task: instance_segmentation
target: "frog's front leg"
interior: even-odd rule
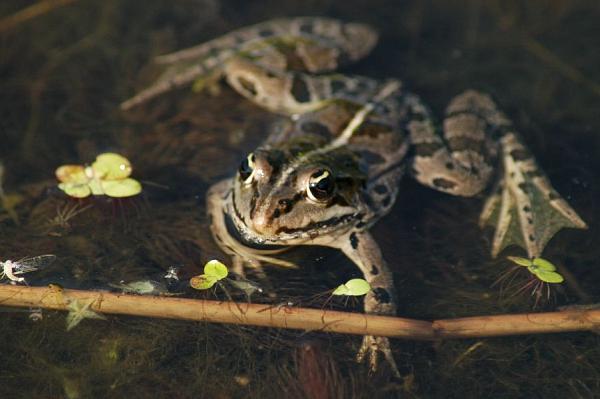
[[[383,258],[380,248],[371,235],[365,231],[351,231],[349,234],[326,245],[340,249],[346,256],[356,264],[363,274],[366,281],[370,284],[371,288],[364,301],[364,309],[366,313],[386,315],[395,315],[397,310],[396,305],[396,296],[392,274]],[[382,337],[365,336],[357,357],[358,362],[368,356],[371,370],[375,371],[377,364],[378,352],[382,352],[389,363],[395,376],[401,377],[392,354],[388,338]]]
[[[585,228],[587,226],[568,204],[552,187],[548,179],[540,169],[508,119],[498,108],[489,96],[472,90],[455,97],[448,106],[443,126],[443,136],[437,133],[428,110],[416,97],[407,97],[407,105],[414,117],[408,125],[415,154],[412,164],[413,175],[421,183],[453,195],[473,196],[485,189],[491,179],[498,156],[502,160],[497,188],[486,202],[480,218],[481,224],[495,226],[495,233],[492,248],[492,256],[496,256],[505,247],[514,244],[526,249],[530,258],[540,256],[548,240],[563,227]]]

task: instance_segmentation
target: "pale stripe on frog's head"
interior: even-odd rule
[[[303,141],[292,140],[274,147],[260,148],[242,160],[233,188],[232,201],[237,222],[245,226],[246,230],[260,238],[274,241],[309,236],[335,230],[356,220],[356,215],[361,212],[358,206],[360,192],[365,178],[353,153],[345,149],[337,149],[324,154],[317,150],[323,146],[318,139],[306,141],[306,135]]]

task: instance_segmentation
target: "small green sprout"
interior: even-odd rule
[[[537,258],[529,259],[520,257],[508,256],[507,258],[516,264],[527,268],[529,272],[543,282],[550,283],[562,283],[564,280],[563,276],[556,272],[556,267],[550,262],[542,258]]]
[[[333,291],[332,295],[341,296],[361,296],[366,294],[372,289],[369,283],[363,279],[352,279],[343,284],[342,284]]]
[[[227,277],[228,273],[228,269],[224,264],[217,260],[211,260],[205,264],[204,269],[204,274],[199,275],[191,278],[190,281],[190,286],[195,289],[200,290],[204,290],[208,289],[212,287],[219,281]]]

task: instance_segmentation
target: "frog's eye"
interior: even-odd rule
[[[329,199],[333,193],[334,189],[334,181],[333,177],[329,171],[324,169],[321,169],[312,174],[309,180],[307,191],[307,195],[310,200],[317,202],[323,202]]]
[[[251,182],[254,173],[255,167],[255,157],[253,153],[250,153],[241,163],[239,167],[239,174],[242,181],[247,184]]]

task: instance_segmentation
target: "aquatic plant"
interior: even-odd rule
[[[367,294],[371,290],[371,286],[366,280],[362,279],[352,279],[343,284],[342,284],[335,289],[332,293],[332,295],[341,296],[361,296]]]
[[[219,281],[227,277],[228,273],[228,269],[224,264],[217,260],[211,260],[205,264],[204,269],[204,274],[199,275],[191,278],[190,281],[190,286],[195,289],[200,290],[205,290],[211,288]]]
[[[103,153],[97,156],[96,160],[91,166],[75,165],[71,164],[67,165],[63,165],[56,169],[55,175],[60,182],[58,187],[68,195],[77,198],[83,198],[93,195],[104,195],[118,198],[134,196],[138,194],[142,191],[142,186],[138,181],[128,177],[132,171],[131,165],[128,159],[116,153]]]
[[[68,304],[67,308],[69,312],[66,319],[66,330],[69,331],[78,325],[82,320],[86,318],[95,319],[106,320],[106,317],[90,309],[91,305],[95,302],[95,298],[93,298],[86,301],[85,300],[71,299]]]
[[[562,283],[564,280],[563,276],[556,272],[556,267],[552,263],[545,259],[537,257],[530,259],[512,256],[508,256],[507,259],[520,266],[526,267],[528,271],[542,282],[551,283]]]

